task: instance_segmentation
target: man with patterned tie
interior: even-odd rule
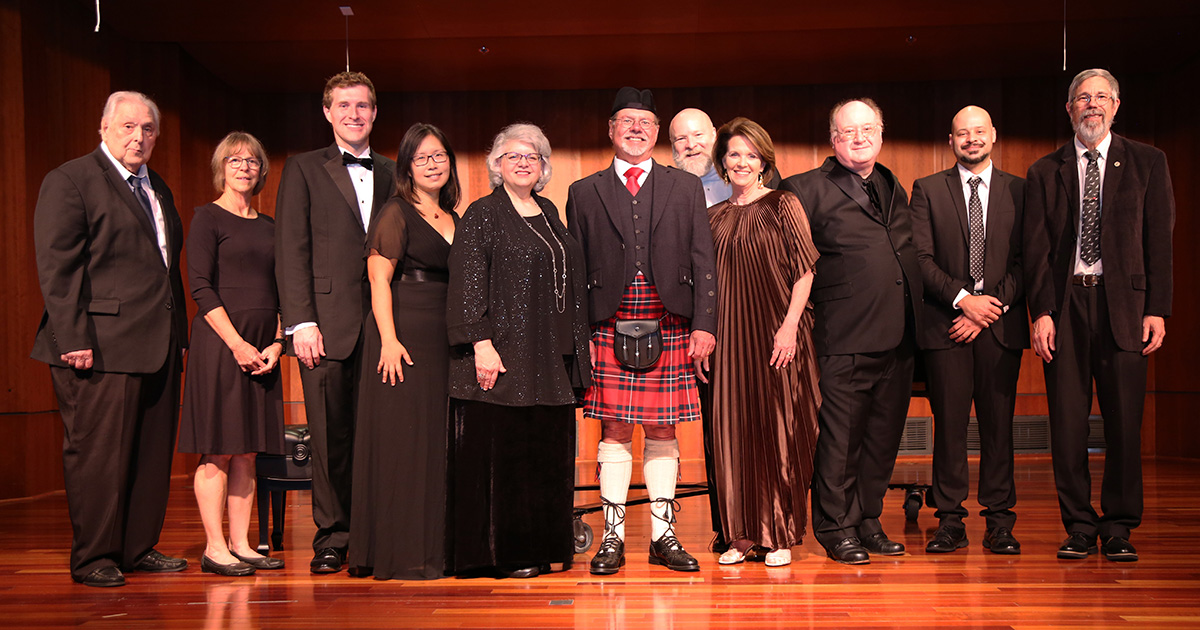
[[[369,138],[377,112],[375,87],[365,75],[357,72],[343,72],[326,81],[322,108],[336,138],[333,146],[290,157],[283,170],[276,205],[276,273],[284,331],[291,339],[290,350],[298,359],[312,449],[312,511],[317,530],[313,544],[315,554],[310,566],[312,573],[336,573],[344,562],[349,539],[353,445],[363,327],[368,291],[365,282],[364,241],[373,217],[394,191],[395,162],[370,149]]]
[[[39,280],[46,305],[31,357],[49,364],[64,429],[63,467],[69,513],[74,534],[70,558],[71,578],[93,588],[125,585],[124,571],[161,572],[183,571],[187,560],[168,557],[155,550],[165,517],[178,416],[182,351],[187,344],[186,308],[179,265],[184,232],[170,190],[158,174],[147,167],[159,133],[160,114],[154,102],[139,92],[115,92],[108,97],[100,124],[101,145],[89,155],[65,163],[45,176],[34,213],[34,239]]]
[[[932,499],[940,526],[925,548],[928,553],[950,553],[968,545],[963,504],[968,494],[967,432],[972,400],[975,406],[981,450],[977,498],[987,525],[982,547],[998,554],[1020,554],[1020,545],[1011,532],[1016,519],[1012,427],[1018,376],[1023,349],[1029,346],[1029,333],[1024,301],[1024,280],[1020,263],[1025,180],[995,168],[990,155],[997,135],[987,110],[969,105],[954,116],[948,141],[958,162],[953,168],[915,181],[912,194],[913,234],[925,292],[923,324],[916,334],[924,354],[929,396],[934,418],[934,445]]]
[[[1024,259],[1028,306],[1033,323],[1032,346],[1044,363],[1051,429],[1051,450],[1061,515],[1068,537],[1058,549],[1058,558],[1077,559],[1099,552],[1098,537],[1107,560],[1136,562],[1138,554],[1128,537],[1141,522],[1143,505],[1140,435],[1149,355],[1162,347],[1172,299],[1172,240],[1175,206],[1165,153],[1157,149],[1109,132],[1120,103],[1118,81],[1105,69],[1091,69],[1078,73],[1070,84],[1066,106],[1075,133],[1072,141],[1034,163],[1027,173],[1024,236]],[[1094,382],[1104,426],[1105,464],[1100,496],[1102,516],[1092,507],[1087,445]]]
[[[618,91],[607,127],[615,154],[612,166],[571,184],[566,208],[568,227],[585,249],[589,296],[589,316],[593,331],[593,385],[585,395],[584,415],[601,420],[602,437],[597,456],[605,524],[601,545],[591,562],[592,574],[615,574],[624,563],[624,515],[632,468],[632,439],[635,425],[642,425],[645,437],[643,472],[651,503],[652,529],[648,561],[679,571],[698,571],[698,561],[686,552],[674,534],[675,492],[679,453],[675,423],[700,419],[696,379],[715,346],[716,275],[713,245],[704,193],[697,176],[657,164],[650,156],[660,128],[652,92],[626,87]],[[613,344],[618,320],[656,320],[661,331],[661,357],[646,369],[633,369],[618,362]]]

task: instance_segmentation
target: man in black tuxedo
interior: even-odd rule
[[[1025,271],[1034,350],[1044,360],[1051,429],[1051,450],[1062,519],[1069,535],[1058,550],[1058,558],[1078,559],[1098,552],[1098,535],[1106,558],[1115,561],[1137,561],[1137,551],[1129,541],[1130,532],[1141,523],[1143,505],[1140,436],[1149,355],[1162,346],[1172,298],[1172,237],[1175,207],[1167,161],[1163,151],[1109,132],[1120,103],[1118,82],[1106,69],[1091,69],[1078,73],[1069,87],[1066,107],[1075,133],[1072,141],[1031,165],[1027,175],[1024,241]],[[1102,517],[1091,505],[1087,447],[1093,380],[1103,420],[1106,451],[1101,496]]]
[[[963,503],[968,495],[967,430],[971,406],[974,399],[981,447],[978,498],[987,527],[982,547],[998,554],[1020,554],[1020,545],[1011,532],[1016,520],[1012,428],[1018,375],[1023,349],[1030,345],[1024,301],[1024,280],[1020,261],[1025,180],[994,168],[990,155],[997,135],[987,110],[970,105],[959,111],[952,121],[949,143],[958,161],[953,168],[915,181],[912,196],[913,233],[925,291],[922,324],[916,335],[924,354],[929,396],[935,422],[932,497],[940,526],[925,548],[928,553],[948,553],[967,546]]]
[[[602,436],[597,458],[606,525],[601,544],[589,567],[593,575],[615,574],[624,563],[624,512],[632,470],[632,441],[635,425],[641,424],[645,435],[644,478],[652,504],[649,561],[679,571],[698,571],[697,559],[687,553],[674,534],[675,495],[679,453],[674,423],[700,419],[695,377],[715,347],[716,271],[712,238],[700,179],[686,172],[657,164],[650,156],[660,127],[652,92],[626,87],[617,92],[607,130],[614,150],[613,165],[571,184],[566,209],[569,229],[584,248],[587,265],[589,316],[593,332],[593,385],[585,395],[584,415],[601,420]],[[661,313],[662,355],[648,370],[633,370],[618,363],[613,350],[614,330],[619,312]]]
[[[313,517],[317,527],[311,571],[315,573],[335,573],[344,562],[349,539],[353,445],[363,326],[369,295],[365,277],[364,241],[374,215],[393,193],[395,162],[369,149],[369,136],[377,113],[375,88],[368,78],[359,72],[343,72],[327,80],[322,106],[336,138],[333,146],[290,157],[284,167],[276,204],[276,270],[284,329],[291,338],[291,350],[302,365],[300,372],[312,449]]]
[[[815,308],[813,339],[821,372],[820,389],[823,400],[818,419],[820,431],[816,447],[812,500],[814,534],[831,558],[845,564],[868,564],[871,554],[903,555],[905,546],[888,538],[878,520],[897,454],[911,395],[915,345],[914,332],[920,327],[922,284],[912,240],[911,219],[905,191],[891,171],[876,162],[882,144],[883,124],[881,108],[868,98],[839,102],[830,114],[830,141],[835,152],[820,168],[785,179],[781,188],[796,194],[808,214],[813,240],[822,257],[817,262],[811,298]]]
[[[44,177],[34,216],[34,238],[39,278],[45,305],[31,357],[49,364],[65,432],[63,460],[68,506],[74,534],[70,562],[72,579],[89,586],[112,587],[126,583],[122,571],[171,572],[184,570],[187,560],[165,556],[155,549],[165,517],[178,414],[182,352],[187,343],[186,307],[178,261],[184,233],[170,190],[157,173],[146,168],[160,131],[158,107],[147,97],[135,91],[110,94],[100,124],[101,145],[89,155],[65,163]]]

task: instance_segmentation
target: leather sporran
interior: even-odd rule
[[[637,370],[650,369],[658,360],[662,353],[662,336],[659,319],[642,319],[622,320],[618,319],[615,324],[614,353],[617,360],[626,367]]]

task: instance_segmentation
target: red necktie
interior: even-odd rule
[[[637,180],[644,171],[637,167],[631,167],[625,172],[626,182],[626,187],[633,197],[637,195],[640,189],[640,185]]]

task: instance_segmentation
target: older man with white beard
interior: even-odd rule
[[[1149,355],[1162,346],[1172,298],[1172,236],[1175,208],[1167,161],[1163,151],[1109,132],[1120,103],[1118,82],[1106,69],[1091,69],[1079,73],[1070,84],[1066,106],[1075,134],[1071,142],[1034,163],[1028,171],[1025,206],[1024,245],[1027,298],[1033,326],[1032,345],[1044,362],[1051,428],[1051,449],[1061,515],[1068,536],[1056,554],[1063,559],[1081,559],[1098,552],[1098,536],[1107,560],[1136,561],[1139,554],[1129,541],[1130,531],[1140,524],[1143,510],[1140,433]],[[1087,444],[1094,381],[1103,420],[1106,449],[1099,516],[1092,506]]]

